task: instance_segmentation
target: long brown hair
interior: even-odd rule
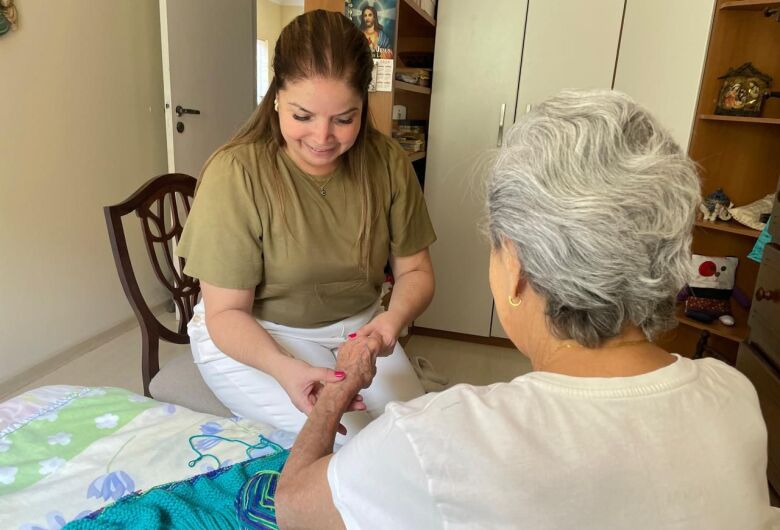
[[[221,147],[209,158],[204,167],[219,153],[238,145],[258,142],[265,145],[264,151],[272,171],[271,184],[275,198],[284,217],[284,204],[290,193],[280,177],[276,161],[279,150],[285,145],[274,104],[278,91],[284,88],[286,83],[318,77],[343,80],[363,98],[360,128],[354,144],[344,155],[348,176],[358,182],[361,199],[361,229],[357,240],[362,264],[368,275],[370,262],[370,246],[368,242],[376,216],[376,195],[368,170],[367,140],[376,130],[370,120],[368,109],[368,91],[373,65],[371,53],[365,36],[343,14],[316,9],[298,16],[283,29],[275,45],[273,66],[274,76],[262,101],[247,121],[226,144]]]

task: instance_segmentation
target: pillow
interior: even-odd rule
[[[759,231],[763,230],[766,224],[759,221],[762,214],[768,214],[772,212],[773,204],[774,194],[769,194],[763,198],[753,202],[744,206],[730,208],[729,211],[735,220],[744,225]]]
[[[692,276],[688,283],[694,296],[708,296],[700,294],[700,289],[715,290],[726,290],[725,296],[713,296],[720,298],[728,298],[735,283],[735,276],[738,263],[738,257],[717,257],[705,256],[694,254],[692,257]]]
[[[735,283],[735,274],[739,259],[735,257],[713,257],[693,254],[692,258],[691,275],[688,286],[691,295],[686,299],[684,312],[688,317],[705,322],[709,322],[723,315],[731,314],[730,299]]]

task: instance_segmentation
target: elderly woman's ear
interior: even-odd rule
[[[509,313],[519,308],[523,301],[524,295],[528,294],[529,285],[523,274],[522,267],[513,244],[505,240],[501,244],[493,247],[490,257],[489,281],[499,319],[505,328],[509,327]]]
[[[515,246],[505,240],[502,246],[502,258],[504,262],[507,273],[509,292],[508,294],[513,298],[520,298],[527,287],[528,283],[523,274],[522,266],[519,260]]]

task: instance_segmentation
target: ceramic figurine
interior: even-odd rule
[[[718,219],[725,221],[731,220],[732,216],[729,210],[733,205],[729,198],[725,193],[722,188],[717,188],[716,190],[705,197],[700,205],[700,210],[705,221],[715,221]]]

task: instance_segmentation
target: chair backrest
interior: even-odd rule
[[[114,259],[121,284],[140,325],[143,340],[142,369],[144,392],[149,397],[149,383],[159,370],[159,339],[183,345],[190,342],[185,328],[192,315],[200,290],[199,281],[184,274],[184,259],[173,256],[173,245],[178,243],[193,200],[197,179],[187,175],[174,173],[152,178],[123,202],[104,208],[104,212]],[[160,322],[143,297],[133,270],[122,220],[124,216],[134,211],[139,219],[148,256],[155,274],[159,281],[170,293],[180,317],[178,331],[173,331]]]

